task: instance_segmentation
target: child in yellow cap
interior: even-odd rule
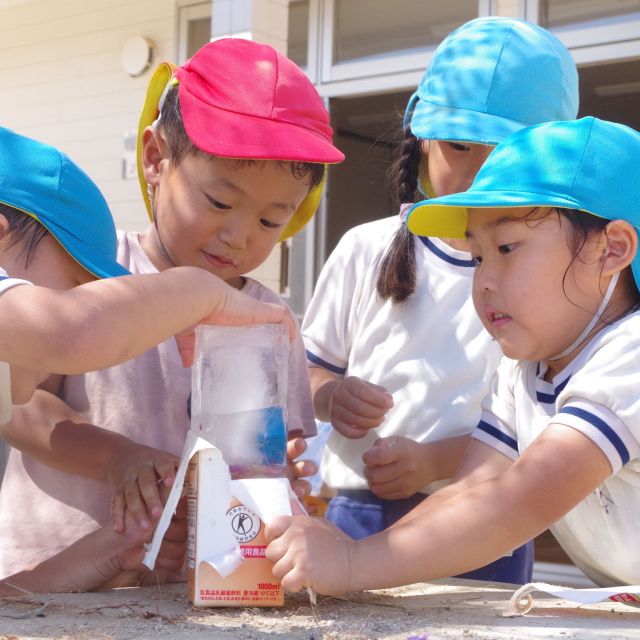
[[[333,145],[328,115],[319,95],[300,69],[269,46],[238,39],[222,39],[204,46],[181,68],[161,65],[154,76],[140,127],[139,169],[152,223],[143,233],[118,233],[118,261],[134,273],[157,273],[179,265],[203,268],[249,296],[270,303],[282,302],[276,294],[245,275],[264,262],[277,242],[297,232],[315,212],[321,195],[327,163],[340,162],[344,157]],[[30,421],[37,414],[38,443],[26,442],[17,419],[11,425],[11,442],[26,451],[12,452],[0,496],[1,575],[17,571],[53,555],[68,544],[109,521],[111,499],[115,492],[118,531],[123,529],[122,512],[125,501],[143,529],[149,531],[162,510],[157,481],[170,485],[189,424],[190,375],[181,368],[174,345],[168,342],[120,366],[79,377],[67,377],[49,388],[58,395],[41,391],[29,411]],[[316,432],[303,347],[299,333],[291,344],[289,364],[288,414],[290,435],[308,435]],[[87,428],[79,438],[68,426],[79,421],[105,428],[100,434]],[[294,451],[303,441],[299,438],[292,441]],[[74,474],[88,476],[81,481]]]

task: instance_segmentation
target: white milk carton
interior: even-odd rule
[[[266,505],[256,504],[256,500],[272,501],[273,497],[268,487],[275,480],[282,496],[282,482],[286,474],[286,407],[288,338],[281,324],[240,327],[200,326],[196,333],[196,354],[192,377],[191,431],[217,448],[228,466],[232,491],[222,499],[227,504],[220,504],[220,482],[212,466],[216,464],[211,449],[203,449],[193,454],[187,472],[187,493],[189,520],[189,538],[187,561],[190,599],[194,604],[204,606],[277,606],[283,604],[283,590],[272,574],[272,563],[265,558],[264,523],[258,512]],[[217,535],[221,526],[237,542],[236,555],[221,573],[208,560],[211,536]],[[237,486],[243,485],[257,490],[262,497],[243,499]],[[224,575],[230,567],[236,566],[230,574]]]

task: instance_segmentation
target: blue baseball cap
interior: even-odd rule
[[[417,138],[467,142],[494,145],[521,128],[553,120],[571,120],[577,117],[579,102],[577,69],[569,52],[563,44],[547,30],[522,20],[498,17],[472,19],[454,31],[438,46],[417,90],[410,99],[405,114],[404,123]]]
[[[96,185],[79,167],[64,154],[55,148],[0,127],[0,202],[22,211],[42,224],[77,262],[96,277],[103,278],[130,274],[116,261],[117,239],[113,219],[107,203]]]
[[[540,206],[580,210],[608,220],[626,220],[640,233],[640,133],[626,126],[590,117],[578,120],[542,124],[516,132],[493,150],[481,168],[468,191],[419,202],[410,209],[407,220],[408,228],[415,234],[448,237],[463,237],[467,228],[467,208],[531,207]],[[640,291],[640,252],[631,264],[636,285]]]

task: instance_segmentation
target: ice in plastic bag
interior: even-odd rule
[[[286,462],[287,421],[286,402],[288,367],[288,336],[282,324],[265,324],[239,327],[213,326],[199,326],[196,331],[196,353],[192,374],[191,427],[220,449],[234,477],[254,477],[283,475]]]

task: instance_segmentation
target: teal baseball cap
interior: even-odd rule
[[[117,261],[117,240],[114,222],[107,203],[95,183],[66,155],[53,147],[0,127],[0,202],[22,211],[42,224],[77,262],[96,277],[103,278],[130,274]]]
[[[548,121],[576,119],[578,113],[579,99],[577,69],[569,51],[555,36],[545,29],[521,20],[499,17],[485,17],[469,21],[448,35],[438,47],[416,91],[410,99],[405,114],[404,123],[417,138],[466,142],[494,145],[521,128]]]
[[[544,207],[565,208],[583,211],[608,220],[625,220],[640,233],[640,133],[627,126],[590,117],[578,120],[545,123],[515,132],[491,152],[468,191],[419,202],[408,211],[407,224],[409,230],[418,235],[447,237],[464,237],[468,221],[467,208]],[[636,254],[631,266],[636,284],[640,291],[640,254]]]

